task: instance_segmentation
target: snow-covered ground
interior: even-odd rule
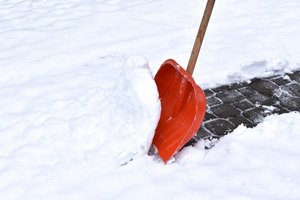
[[[111,0],[0,0],[0,199],[170,199],[300,199],[300,134],[300,113],[270,116],[253,129],[240,126],[231,134],[223,138],[210,150],[204,150],[205,142],[201,141],[194,147],[188,147],[178,154],[172,163],[165,165],[156,157],[147,154],[160,112],[160,104],[155,84],[152,77],[165,59],[173,58],[184,67],[186,66],[206,1],[129,0],[125,1]],[[241,80],[287,72],[300,68],[300,25],[300,2],[293,0],[257,0],[247,1],[229,0],[216,2],[194,75],[195,80],[202,88],[206,88]]]

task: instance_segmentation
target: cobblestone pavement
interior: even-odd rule
[[[207,109],[205,117],[201,127],[193,139],[188,144],[192,144],[200,139],[217,139],[231,132],[241,124],[243,124],[248,127],[254,127],[265,117],[272,114],[278,114],[287,113],[293,111],[300,111],[300,70],[292,73],[279,76],[275,76],[261,79],[256,78],[248,82],[235,83],[233,84],[205,90],[207,105]]]

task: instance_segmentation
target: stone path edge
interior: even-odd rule
[[[254,127],[262,121],[267,116],[273,114],[281,114],[295,111],[300,112],[300,70],[290,73],[263,78],[255,78],[246,82],[240,82],[204,90],[206,97],[206,111],[204,119],[200,128],[187,145],[192,145],[201,139],[218,139],[231,132],[240,125],[243,124],[247,127]]]

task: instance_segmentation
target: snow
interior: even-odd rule
[[[255,128],[238,127],[235,131],[218,141],[212,149],[205,150],[205,141],[198,142],[196,146],[186,148],[175,157],[173,161],[165,165],[156,157],[147,154],[160,113],[160,103],[153,77],[162,62],[168,58],[173,58],[182,65],[186,66],[206,1],[168,1],[130,0],[126,1],[110,0],[51,0],[0,0],[0,180],[0,199],[208,199],[296,199],[300,198],[299,177],[300,154],[299,113],[270,116]],[[299,8],[300,2],[289,0],[245,1],[230,0],[216,2],[194,75],[196,81],[203,89],[237,81],[289,72],[300,68]]]

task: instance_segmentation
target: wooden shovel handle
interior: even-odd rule
[[[192,75],[195,67],[200,50],[204,37],[207,27],[209,21],[213,8],[215,1],[216,0],[208,0],[205,9],[201,22],[196,38],[194,44],[190,57],[187,69],[186,71],[190,74]]]

